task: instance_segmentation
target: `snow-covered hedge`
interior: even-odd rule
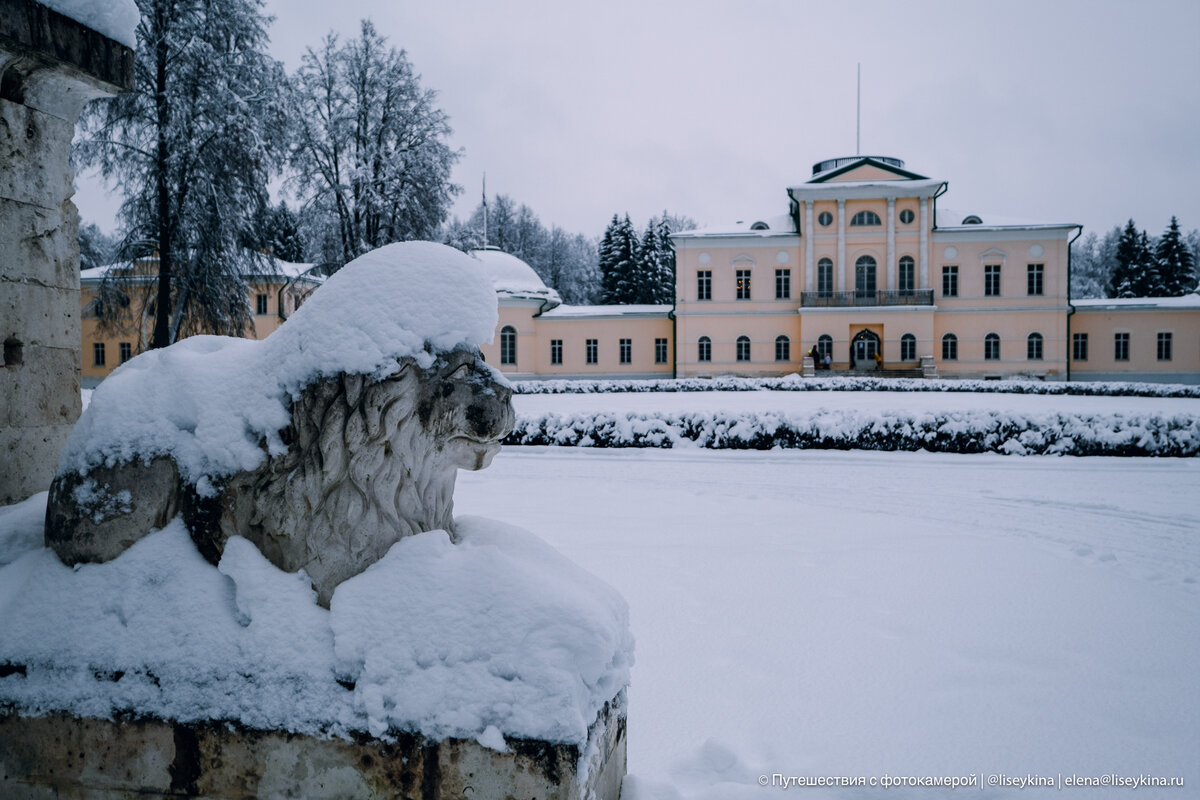
[[[959,453],[1052,454],[1087,456],[1162,456],[1185,457],[1200,455],[1200,418],[1189,414],[1083,414],[1053,413],[1023,414],[985,410],[930,412],[883,416],[858,410],[823,410],[813,414],[746,413],[733,417],[718,412],[546,414],[540,417],[520,417],[505,444],[607,447],[659,447],[696,446],[713,449],[807,449],[922,450]]]
[[[514,392],[518,394],[580,394],[620,392],[781,391],[883,391],[906,392],[971,392],[1095,396],[1119,396],[1200,398],[1200,386],[1135,382],[1047,382],[1028,380],[905,379],[861,377],[825,377],[803,378],[795,374],[777,378],[744,378],[727,376],[710,379],[695,378],[677,379],[611,380],[548,380],[514,382]]]

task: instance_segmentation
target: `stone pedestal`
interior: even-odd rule
[[[77,119],[86,101],[132,88],[133,51],[31,0],[0,0],[0,338],[3,342],[3,357],[0,361],[0,462],[0,505],[11,504],[50,486],[62,446],[80,411],[80,324],[78,214],[70,198],[74,192],[69,153]]]
[[[815,377],[815,370],[814,359],[810,356],[804,356],[802,360],[802,377]]]
[[[268,797],[301,797],[311,800],[383,800],[509,800],[618,800],[625,771],[625,720],[608,708],[591,728],[586,747],[529,740],[508,740],[510,752],[501,753],[464,738],[435,741],[402,733],[391,743],[365,737],[355,742],[278,732],[246,730],[216,722],[182,725],[152,719],[94,720],[59,714],[25,718],[12,713],[0,715],[0,796],[14,800],[38,800],[62,797],[97,800],[133,797],[152,799],[181,797],[234,799]]]
[[[938,378],[937,369],[933,356],[922,356],[920,360],[922,378]]]

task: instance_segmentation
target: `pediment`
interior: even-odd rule
[[[925,180],[927,176],[922,176],[884,162],[868,157],[864,157],[856,161],[813,178],[809,183],[904,180]]]

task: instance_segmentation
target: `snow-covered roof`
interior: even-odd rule
[[[684,237],[701,236],[755,236],[766,237],[784,235],[794,236],[796,232],[791,216],[787,214],[751,217],[728,224],[718,225],[673,233],[672,236]]]
[[[38,0],[39,3],[90,28],[119,43],[133,49],[136,41],[135,31],[140,19],[140,13],[135,0]]]
[[[540,315],[541,319],[576,318],[620,317],[646,316],[651,317],[664,317],[672,311],[672,305],[636,305],[597,305],[593,306],[561,305]]]
[[[1179,297],[1105,298],[1072,300],[1071,304],[1081,311],[1120,310],[1189,310],[1200,309],[1200,294],[1192,293]]]
[[[81,270],[80,275],[81,283],[99,282],[112,272],[124,273],[123,277],[151,280],[157,280],[157,267],[150,267],[157,264],[157,257],[150,256],[132,261],[127,261]],[[301,280],[321,284],[326,278],[311,272],[315,265],[311,263],[296,263],[273,259],[270,267],[257,270],[250,277],[252,283],[258,278],[284,278],[290,280]]]
[[[1028,218],[995,215],[990,213],[979,213],[965,212],[944,208],[937,208],[935,223],[938,230],[989,230],[999,228],[1038,229],[1039,228],[1063,228],[1080,227],[1073,223],[1050,223],[1043,220],[1035,220]],[[967,223],[968,218],[973,221]]]
[[[483,265],[485,271],[489,276],[498,295],[506,298],[543,300],[555,305],[561,304],[561,299],[556,290],[547,286],[528,263],[512,255],[495,248],[490,247],[485,249],[472,250],[471,254]]]

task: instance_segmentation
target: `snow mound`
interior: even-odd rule
[[[36,0],[41,4],[88,27],[129,48],[135,48],[136,39],[135,32],[140,19],[140,13],[134,0]]]
[[[145,352],[118,368],[98,387],[66,445],[59,466],[60,473],[172,454],[184,479],[192,483],[256,467],[264,459],[263,441],[272,454],[285,450],[278,432],[289,423],[289,405],[305,386],[322,377],[346,373],[382,378],[394,371],[397,359],[413,356],[423,368],[433,364],[433,352],[492,340],[498,317],[496,295],[478,261],[455,249],[428,241],[391,244],[361,256],[333,275],[276,331],[262,341],[212,336],[193,336],[167,348]]]
[[[478,517],[458,520],[459,544],[452,544],[444,530],[403,538],[379,563],[337,588],[330,612],[318,606],[305,575],[280,572],[245,539],[231,538],[218,568],[201,558],[179,519],[145,537],[112,562],[66,567],[48,549],[31,549],[0,570],[0,663],[12,666],[0,677],[0,701],[32,715],[60,711],[99,718],[125,712],[181,721],[230,720],[255,728],[344,737],[363,730],[385,738],[397,731],[477,739],[502,750],[505,736],[584,744],[588,726],[629,681],[633,647],[626,603],[614,590],[529,533]]]

